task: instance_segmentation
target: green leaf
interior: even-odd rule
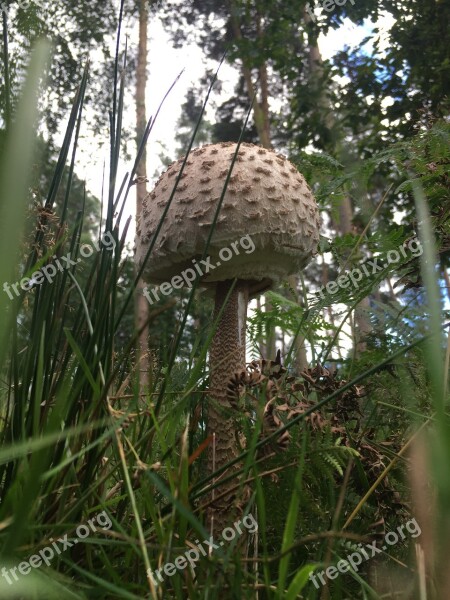
[[[309,580],[311,574],[318,568],[323,565],[319,563],[315,563],[313,564],[305,565],[298,571],[291,583],[287,591],[285,596],[285,600],[293,600],[297,599],[299,594],[304,588],[307,584]]]

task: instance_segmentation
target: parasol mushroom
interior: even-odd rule
[[[161,292],[188,284],[193,272],[201,278],[200,285],[215,288],[214,320],[223,311],[210,347],[210,379],[207,432],[215,437],[214,450],[209,450],[208,467],[210,472],[223,466],[239,455],[234,422],[227,412],[227,383],[235,372],[245,367],[245,333],[248,298],[268,289],[289,275],[300,272],[315,252],[319,238],[319,214],[313,195],[302,175],[286,158],[262,147],[244,143],[240,145],[209,247],[207,261],[201,262],[214,217],[236,149],[234,142],[207,145],[193,150],[188,157],[175,193],[143,274],[145,281],[162,284]],[[159,179],[154,189],[145,199],[138,229],[136,261],[141,265],[169,200],[184,158],[171,165]],[[224,525],[237,513],[231,496],[223,492],[234,486],[233,482],[218,487],[216,494],[221,500],[213,504],[208,518],[210,525],[213,517],[217,527]],[[230,469],[237,470],[240,466],[236,464]]]

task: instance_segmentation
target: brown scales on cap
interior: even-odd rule
[[[269,288],[289,275],[300,272],[316,252],[320,221],[317,206],[305,179],[285,157],[251,144],[242,143],[240,147],[208,251],[213,268],[201,277],[200,285],[216,288],[214,318],[224,309],[210,347],[210,398],[208,410],[208,434],[215,437],[214,451],[210,451],[208,459],[209,473],[224,466],[239,455],[239,447],[226,385],[239,370],[245,367],[245,328],[248,297]],[[236,150],[236,144],[231,142],[203,146],[192,151],[186,163],[179,183],[143,274],[144,279],[153,283],[162,283],[192,267],[192,261],[203,256],[211,227]],[[141,266],[170,197],[184,160],[180,159],[170,166],[144,201],[144,209],[137,229],[138,237],[136,260]],[[223,493],[236,482],[218,485],[216,494],[222,501],[214,503],[213,496],[207,524],[218,531],[234,518],[241,508],[239,499]],[[234,243],[238,250],[229,261],[220,261],[219,252]],[[265,416],[267,428],[273,428],[277,423],[276,415],[270,405]],[[238,241],[248,235],[256,248],[247,253]],[[235,463],[231,473],[241,467]],[[220,478],[231,474],[229,469]]]
[[[304,178],[286,158],[251,144],[241,144],[239,152],[243,160],[234,164],[231,180],[222,204],[221,214],[226,217],[217,224],[208,251],[214,265],[219,261],[219,251],[245,235],[250,235],[257,249],[251,255],[242,252],[205,275],[201,282],[206,285],[234,278],[264,282],[256,288],[268,287],[290,274],[300,272],[315,252],[319,238],[319,216],[316,203]],[[152,253],[152,257],[147,263],[144,275],[150,282],[163,283],[192,265],[192,259],[202,256],[214,216],[237,145],[231,142],[205,146],[192,152],[186,165]],[[145,213],[138,226],[138,243],[136,259],[141,264],[172,192],[174,184],[184,159],[180,159],[171,165],[158,181],[153,191],[144,200]],[[160,240],[165,237],[167,241],[163,248]],[[275,159],[267,164],[269,154]]]

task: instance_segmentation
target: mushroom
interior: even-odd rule
[[[319,238],[319,216],[316,202],[304,178],[284,156],[252,144],[242,143],[239,148],[208,250],[209,261],[200,262],[236,149],[234,142],[207,145],[193,150],[188,157],[172,201],[143,274],[145,281],[161,284],[172,280],[173,287],[182,287],[182,272],[198,273],[201,285],[215,289],[214,319],[223,311],[210,347],[210,379],[207,429],[214,441],[208,455],[208,469],[210,473],[239,456],[239,446],[227,399],[227,384],[236,372],[245,368],[245,333],[248,298],[266,290],[282,279],[301,270],[315,252]],[[159,179],[153,191],[145,198],[138,228],[136,260],[141,266],[169,199],[184,159],[180,159],[171,165]],[[219,500],[212,503],[208,516],[209,525],[224,526],[236,514],[237,504],[226,490],[236,484],[230,481],[215,489]],[[224,475],[237,470],[240,466],[235,463]]]

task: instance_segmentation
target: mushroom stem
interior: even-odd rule
[[[237,434],[234,420],[224,413],[230,407],[227,397],[227,385],[234,373],[245,367],[246,318],[249,293],[249,283],[239,279],[230,293],[233,281],[228,280],[217,283],[215,298],[214,321],[226,303],[210,347],[210,399],[208,409],[208,436],[215,434],[208,455],[208,472],[211,473],[237,457],[240,453],[237,438]],[[234,516],[238,507],[231,497],[226,494],[215,502],[213,497],[222,495],[229,488],[235,487],[236,481],[230,481],[225,484],[217,486],[212,493],[212,503],[208,513],[208,525],[210,530],[221,531]],[[218,477],[222,478],[239,469],[239,463],[235,463]]]

